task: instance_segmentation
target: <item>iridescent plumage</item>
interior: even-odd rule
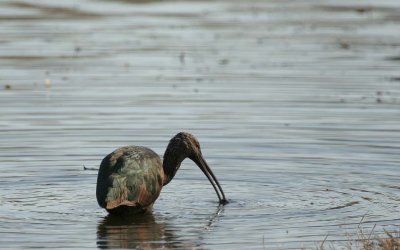
[[[158,155],[149,148],[137,146],[128,146],[120,148],[105,157],[100,164],[97,183],[96,194],[99,205],[111,213],[124,214],[149,212],[160,193],[163,185],[168,184],[175,175],[180,166],[182,161],[187,157],[193,160],[200,168],[210,181],[218,195],[220,203],[227,203],[222,189],[217,180],[205,161],[201,153],[200,146],[196,138],[189,133],[181,132],[172,138],[165,152],[163,164]]]

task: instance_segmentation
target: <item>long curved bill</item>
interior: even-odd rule
[[[224,204],[223,205],[228,203],[227,199],[226,199],[223,191],[222,188],[217,179],[209,167],[202,155],[200,155],[198,160],[194,161],[206,176],[212,185],[218,196],[220,204]]]

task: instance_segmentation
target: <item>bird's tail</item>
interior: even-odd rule
[[[129,196],[130,190],[128,190],[127,179],[125,176],[113,176],[112,179],[112,187],[109,188],[107,194],[106,200],[106,204],[105,209],[110,210],[123,205],[128,206],[137,206],[136,202],[131,201],[129,200]]]

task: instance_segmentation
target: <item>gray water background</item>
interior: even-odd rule
[[[0,4],[0,249],[49,248],[54,249],[138,248],[193,249],[263,249],[314,248],[327,237],[327,243],[340,247],[350,238],[357,238],[358,227],[380,234],[385,230],[399,231],[400,222],[400,186],[399,182],[400,144],[400,1],[388,1],[277,1],[107,1],[97,0],[63,1],[3,0]],[[95,197],[96,171],[82,168],[97,168],[103,157],[118,147],[126,145],[148,146],[162,155],[170,138],[179,131],[190,131],[198,137],[205,157],[218,178],[231,202],[226,207],[218,207],[217,198],[211,186],[193,162],[186,160],[173,181],[164,188],[151,216],[128,221],[111,219],[97,204]]]

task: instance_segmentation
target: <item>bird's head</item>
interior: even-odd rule
[[[185,132],[180,132],[171,139],[170,144],[170,145],[174,145],[174,147],[176,151],[180,151],[179,153],[186,158],[186,157],[191,159],[191,160],[195,161],[202,157],[201,148],[200,149],[200,144],[196,137],[189,133]]]
[[[164,156],[164,161],[167,157],[171,156],[181,162],[186,158],[188,158],[195,162],[196,164],[202,171],[206,176],[212,185],[216,192],[219,198],[221,204],[226,204],[227,202],[223,191],[217,179],[209,167],[203,156],[201,151],[200,144],[196,137],[189,133],[185,132],[180,132],[171,139],[168,146]],[[173,175],[174,175],[179,167],[179,163],[174,170]]]

